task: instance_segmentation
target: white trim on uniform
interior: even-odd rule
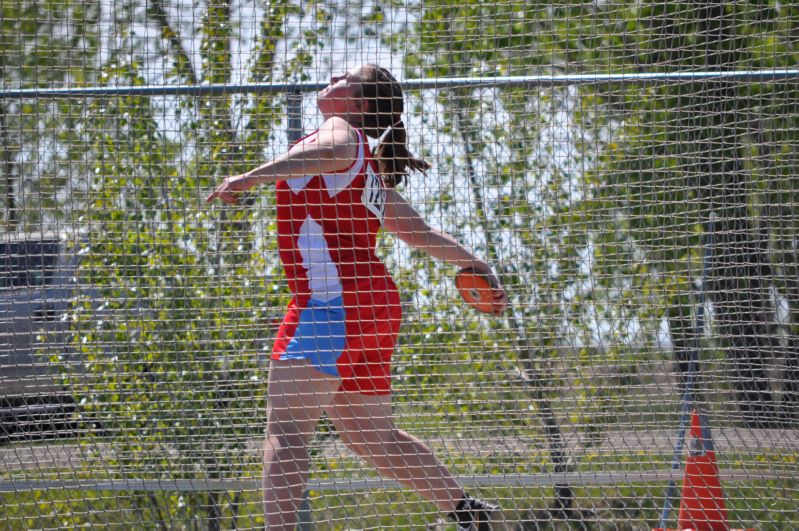
[[[297,248],[302,257],[302,265],[305,269],[312,298],[322,301],[327,301],[343,295],[343,287],[339,276],[337,267],[332,258],[321,225],[312,218],[308,216],[300,228],[296,243]]]

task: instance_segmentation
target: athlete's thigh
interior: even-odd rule
[[[270,364],[267,392],[267,430],[272,433],[289,430],[293,431],[298,430],[302,433],[312,433],[323,411],[331,404],[340,385],[340,379],[323,373],[313,368],[307,360],[272,360]]]

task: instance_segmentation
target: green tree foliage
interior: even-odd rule
[[[500,236],[503,226],[513,235],[533,235],[540,244],[537,248],[530,239],[518,248],[532,258],[514,279],[522,300],[535,302],[526,307],[533,334],[545,350],[550,336],[555,344],[602,345],[605,357],[652,356],[645,348],[661,343],[660,321],[668,321],[677,361],[686,361],[698,340],[693,329],[694,281],[702,277],[703,235],[712,226],[716,236],[706,289],[714,306],[719,345],[734,364],[730,376],[741,408],[753,423],[783,415],[767,386],[765,368],[779,363],[780,344],[770,286],[789,298],[795,312],[795,254],[785,239],[796,223],[795,179],[790,175],[796,85],[776,82],[710,82],[583,86],[572,90],[558,88],[451,91],[440,99],[479,163],[482,189],[497,187],[489,197],[482,229],[502,250],[512,241]],[[796,67],[796,9],[777,2],[730,4],[721,2],[603,3],[577,1],[542,4],[518,2],[438,2],[425,5],[418,27],[419,54],[410,57],[413,71],[423,75],[457,76],[606,72],[662,72]],[[784,370],[786,411],[791,409],[796,369],[796,324],[792,325]],[[550,133],[569,121],[577,134],[554,143]],[[518,196],[519,190],[539,190],[532,200]],[[507,183],[516,183],[515,195],[506,193]],[[547,101],[560,101],[560,107],[546,108]],[[562,162],[547,169],[547,159]],[[485,108],[492,99],[502,105]]]
[[[82,102],[73,100],[52,101],[24,99],[0,101],[0,174],[3,192],[4,230],[9,231],[54,229],[58,223],[65,220],[63,213],[80,194],[80,182],[85,176],[82,160],[85,146],[77,117],[82,113]],[[52,2],[20,2],[3,0],[0,4],[0,85],[4,88],[29,88],[89,84],[96,80],[96,55],[98,48],[98,19],[100,10],[98,4],[74,1]],[[62,191],[67,188],[75,191],[75,197],[66,198]]]
[[[91,435],[108,439],[114,450],[113,468],[106,471],[110,478],[214,480],[256,476],[260,468],[247,444],[262,437],[265,377],[260,357],[271,326],[285,302],[277,280],[278,263],[272,238],[257,240],[257,234],[274,232],[270,221],[261,218],[262,206],[273,200],[268,192],[258,201],[251,197],[241,206],[205,205],[204,198],[224,176],[243,171],[261,163],[285,112],[279,95],[261,93],[248,97],[225,95],[190,97],[119,96],[92,99],[83,115],[87,153],[91,163],[91,185],[86,206],[75,213],[88,234],[82,245],[79,276],[86,286],[72,316],[75,331],[67,381],[81,404],[81,413],[92,425]],[[180,34],[180,28],[170,26],[165,4],[153,2],[145,12],[129,4],[116,30],[127,37],[100,67],[100,79],[108,86],[142,86],[153,82],[145,76],[148,57],[138,51],[154,44],[131,36],[137,23],[157,26],[164,62],[175,65],[167,74],[182,82],[224,84],[233,82],[234,19],[229,2],[211,1],[202,7],[202,18],[195,34]],[[264,11],[248,78],[265,82],[301,75],[308,62],[303,52],[277,58],[277,47],[313,49],[325,32],[323,23],[298,34],[289,22],[311,10],[325,12],[311,4],[301,7],[290,2],[271,2],[271,9]],[[227,497],[213,491],[179,497],[149,496],[143,502],[153,512],[193,520],[205,518],[210,528],[219,527],[222,515],[236,514],[239,495]],[[199,62],[194,66],[182,43],[194,38],[199,44]],[[84,444],[96,445],[97,439],[84,438]]]
[[[678,361],[684,360],[696,343],[684,294],[690,292],[689,278],[704,275],[705,289],[715,311],[715,325],[720,345],[732,363],[730,375],[744,420],[752,424],[779,422],[794,409],[797,355],[795,324],[788,334],[788,349],[782,349],[771,288],[785,296],[791,296],[786,274],[796,260],[786,255],[783,235],[771,226],[795,225],[797,195],[781,192],[795,184],[795,179],[784,173],[791,165],[782,153],[791,142],[782,131],[795,130],[796,114],[792,109],[797,93],[795,84],[774,82],[739,83],[711,81],[623,90],[624,102],[605,94],[602,103],[627,110],[619,153],[608,154],[601,171],[617,176],[602,190],[600,205],[622,213],[634,238],[646,244],[648,261],[669,279],[665,300]],[[778,3],[730,4],[719,2],[680,3],[676,2],[628,11],[628,40],[639,51],[636,67],[651,70],[707,70],[718,71],[796,67],[798,57],[791,36],[796,30],[796,14]],[[782,350],[786,350],[782,407],[773,395],[767,372],[770,366],[782,365]],[[712,231],[714,244],[704,252],[711,254],[708,271],[699,271],[702,232]],[[618,68],[625,68],[625,54],[611,48],[609,57]],[[679,220],[685,229],[675,231],[674,220]]]

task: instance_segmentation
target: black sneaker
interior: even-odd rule
[[[475,498],[468,496],[464,499],[465,503],[463,509],[467,509],[471,515],[471,522],[458,523],[458,529],[465,531],[491,531],[490,521],[491,519],[491,514],[500,510],[500,506]]]

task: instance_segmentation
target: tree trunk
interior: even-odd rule
[[[767,255],[753,238],[747,218],[731,216],[728,212],[715,225],[714,230],[716,242],[710,267],[707,295],[713,303],[718,336],[731,363],[732,385],[744,423],[749,426],[775,426],[779,421],[779,411],[770,386],[770,379],[767,368],[778,347],[775,324],[768,282],[770,271]]]
[[[12,233],[16,228],[18,223],[16,197],[14,192],[13,161],[10,148],[10,142],[7,119],[6,113],[7,113],[5,102],[0,102],[0,149],[2,149],[2,171],[2,175],[5,188],[4,193],[6,208],[5,230]],[[0,48],[0,86],[5,86],[5,58],[6,50]]]
[[[690,390],[695,393],[696,389],[701,387],[701,383],[696,380],[699,372],[699,365],[692,366],[693,354],[698,346],[698,337],[694,321],[695,317],[692,311],[693,304],[689,295],[673,301],[669,311],[668,321],[671,338],[674,363],[674,369],[678,377],[677,385],[680,395]]]
[[[740,94],[736,84],[712,81],[689,102],[692,109],[691,120],[685,125],[692,128],[699,140],[695,145],[700,171],[700,187],[703,191],[710,219],[709,225],[714,232],[714,241],[707,279],[707,296],[713,305],[718,336],[731,364],[731,383],[744,423],[749,426],[775,425],[779,417],[777,405],[770,387],[767,365],[778,345],[774,331],[776,322],[770,295],[771,271],[766,244],[752,222],[748,194],[750,177],[743,165],[740,149],[744,135],[736,121],[741,117],[738,108]],[[726,12],[725,2],[715,0],[696,4],[700,29],[696,53],[703,52],[709,69],[723,70],[733,68],[738,64],[734,15]]]
[[[7,113],[6,105],[0,102],[0,148],[2,151],[2,169],[3,179],[5,186],[5,202],[6,208],[5,231],[12,232],[16,230],[19,222],[18,215],[18,206],[14,186],[15,185],[13,171],[13,158],[11,147],[10,135],[8,130]]]

